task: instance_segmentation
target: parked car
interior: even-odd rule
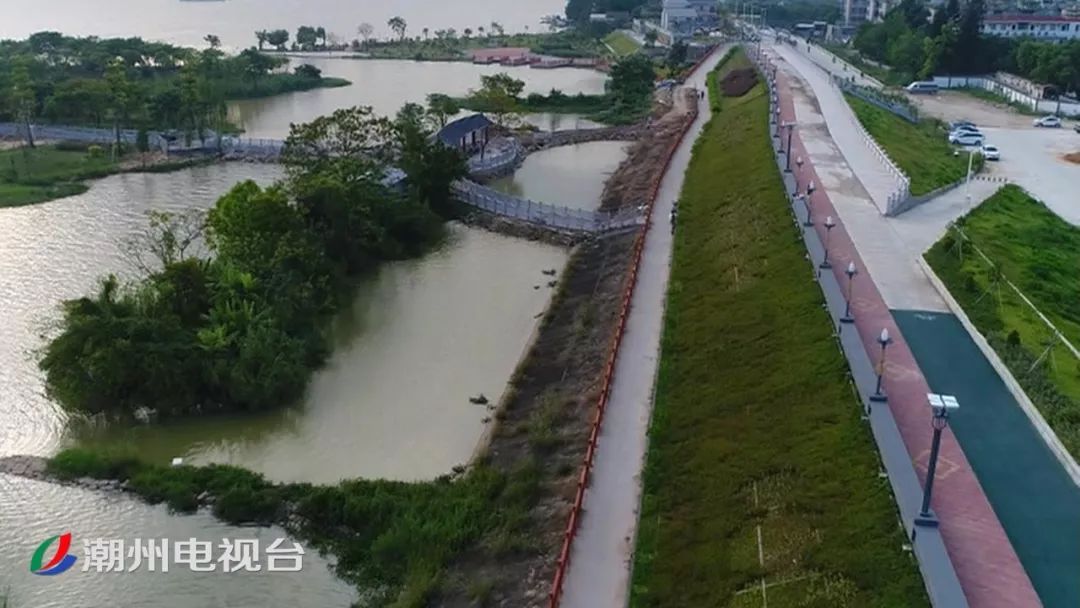
[[[1000,160],[1000,153],[999,149],[995,146],[991,145],[983,145],[981,151],[982,155],[986,160],[990,160],[995,161]]]
[[[949,141],[951,144],[963,146],[981,146],[985,139],[983,135],[979,133],[961,133],[959,134],[950,135]]]
[[[965,120],[959,120],[954,122],[949,123],[948,128],[949,126],[950,131],[955,131],[962,128],[968,128],[974,130],[978,130],[975,124],[969,121]]]
[[[932,82],[921,82],[917,81],[909,84],[905,88],[908,93],[915,94],[934,94],[938,93],[939,89],[938,85]]]
[[[952,143],[954,139],[958,138],[971,136],[984,137],[983,133],[973,128],[961,128],[948,133],[947,139]]]
[[[1033,121],[1033,126],[1037,127],[1056,128],[1060,128],[1062,125],[1060,118],[1050,115],[1052,116],[1044,116]]]

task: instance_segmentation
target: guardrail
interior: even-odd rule
[[[619,212],[596,211],[544,203],[516,197],[468,180],[459,180],[452,185],[453,191],[462,202],[494,214],[519,220],[532,224],[557,230],[596,233],[642,224],[643,220],[641,212],[635,209],[624,210]]]
[[[842,90],[878,107],[896,115],[914,124],[919,123],[919,117],[917,109],[909,104],[893,101],[880,94],[874,89],[857,85],[852,80],[833,75],[833,79]]]
[[[689,120],[677,138],[667,151],[663,170],[654,178],[646,206],[645,227],[638,235],[634,245],[629,281],[623,295],[618,321],[601,381],[601,389],[589,435],[586,451],[578,478],[574,500],[565,530],[563,544],[560,551],[549,597],[549,608],[557,608],[560,602],[571,550],[579,523],[604,413],[609,397],[614,374],[614,369],[636,285],[645,239],[651,226],[652,210],[659,193],[660,185],[676,152],[699,115],[698,102],[696,96]],[[699,60],[688,73],[692,75],[716,51],[717,46]]]

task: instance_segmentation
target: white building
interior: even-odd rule
[[[868,0],[866,10],[866,20],[869,22],[880,22],[884,20],[887,13],[895,7],[897,3],[891,0]]]
[[[844,0],[843,7],[844,25],[847,27],[856,28],[866,22],[868,14],[870,13],[868,0]]]
[[[1080,17],[1074,17],[1035,15],[987,15],[984,20],[982,32],[987,35],[1012,38],[1021,37],[1028,37],[1039,40],[1052,41],[1063,41],[1073,39],[1080,39]]]
[[[690,4],[689,0],[664,0],[662,8],[660,27],[676,36],[684,36],[692,34],[698,23],[698,11]]]

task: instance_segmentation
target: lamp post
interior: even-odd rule
[[[915,526],[938,527],[939,521],[930,506],[942,431],[948,426],[948,420],[951,412],[958,410],[959,404],[955,396],[927,393],[927,399],[933,413],[932,421],[933,437],[929,459],[922,503],[919,513],[914,520]]]
[[[854,318],[851,312],[851,302],[853,290],[853,280],[858,272],[854,262],[852,260],[844,271],[848,279],[846,299],[844,316],[839,320],[843,323],[854,323]]]
[[[782,126],[787,129],[786,161],[785,172],[791,173],[791,152],[792,136],[793,130],[797,123],[793,122],[785,122]]]
[[[873,402],[887,402],[887,396],[883,389],[883,376],[885,371],[887,346],[893,342],[887,328],[883,328],[877,340],[881,347],[881,352],[877,368],[877,378],[875,392],[868,398]]]
[[[826,235],[824,251],[824,257],[823,261],[818,267],[822,269],[831,269],[832,266],[829,260],[829,251],[831,236],[831,231],[836,225],[832,216],[830,215],[826,217],[824,225],[826,229]]]

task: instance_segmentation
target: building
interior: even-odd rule
[[[867,16],[869,13],[869,0],[844,0],[843,11],[844,27],[857,28],[867,21]]]
[[[1047,15],[1003,15],[989,15],[984,18],[982,32],[986,35],[1011,38],[1028,37],[1033,39],[1056,42],[1076,39],[1080,39],[1080,17],[1071,17]]]
[[[696,9],[691,6],[688,0],[664,0],[662,7],[660,27],[676,37],[684,37],[692,35],[697,26],[698,13]]]
[[[445,146],[458,149],[467,155],[483,150],[489,140],[489,130],[494,123],[483,114],[474,114],[469,116],[450,122],[436,134],[436,138]]]
[[[899,3],[891,0],[869,0],[867,3],[867,9],[866,20],[870,22],[880,22],[884,20],[888,12]]]

